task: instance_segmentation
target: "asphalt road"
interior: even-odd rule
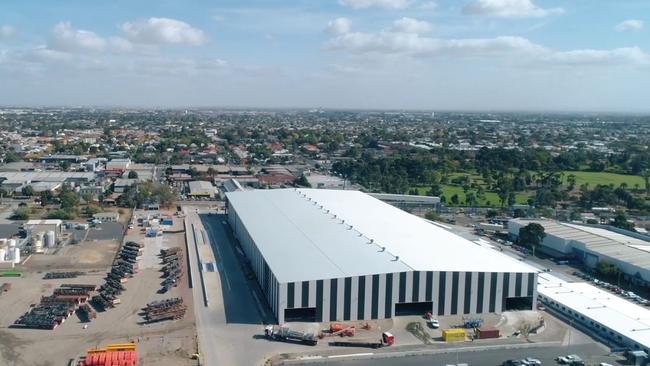
[[[256,298],[257,294],[253,295],[253,289],[251,289],[251,284],[244,275],[241,269],[239,260],[232,245],[233,239],[229,230],[222,222],[226,217],[223,215],[201,215],[201,220],[210,240],[221,282],[221,288],[228,290],[223,292],[223,302],[226,320],[227,323],[244,324],[263,324],[260,312],[263,311],[262,302],[256,307],[256,301],[260,301],[264,298]]]
[[[268,318],[269,310],[259,292],[259,286],[247,279],[241,267],[240,255],[237,250],[229,228],[221,223],[224,219],[223,215],[197,215],[195,207],[186,207],[187,233],[190,240],[189,253],[193,280],[194,310],[201,354],[204,365],[260,365],[264,358],[283,352],[305,352],[305,346],[269,341],[263,337],[263,321]],[[203,237],[200,231],[204,229],[212,250],[218,271],[203,272],[209,297],[209,306],[204,306],[200,283],[198,258],[194,244],[194,231],[190,228],[193,223],[199,236]]]
[[[539,359],[545,365],[557,365],[554,359],[559,355],[577,354],[587,361],[589,365],[597,365],[601,362],[608,362],[613,365],[620,365],[614,357],[608,356],[608,350],[601,346],[594,343],[590,344],[568,347],[543,347],[524,349],[487,350],[458,353],[450,353],[421,356],[407,356],[395,358],[373,358],[354,360],[341,358],[326,360],[319,362],[291,363],[291,365],[330,365],[353,366],[391,366],[395,365],[406,366],[438,366],[455,365],[459,363],[465,363],[471,366],[492,366],[501,365],[506,359],[520,359],[526,357],[533,357]],[[366,352],[362,348],[359,353]]]

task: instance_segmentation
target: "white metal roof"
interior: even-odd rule
[[[409,271],[536,272],[533,268],[515,259],[479,245],[359,191],[324,190],[316,189],[280,189],[226,193],[228,199],[279,281],[288,282]]]
[[[650,268],[650,242],[602,228],[579,225],[547,220],[513,219],[511,221],[523,226],[529,223],[534,222],[541,224],[545,229],[546,233],[565,240],[570,240],[581,243],[590,250],[642,268]]]
[[[538,276],[538,293],[551,299],[614,331],[647,349],[650,348],[650,309],[636,304],[584,282],[567,282],[546,272]]]
[[[84,179],[91,180],[95,178],[95,174],[91,172],[72,172],[50,171],[45,171],[43,172],[1,172],[0,177],[4,177],[8,180],[24,180],[36,182],[37,181],[62,182],[68,179]]]

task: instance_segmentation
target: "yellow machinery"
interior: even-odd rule
[[[466,334],[464,329],[446,329],[442,331],[443,340],[447,342],[461,342],[465,341],[466,337]]]
[[[103,348],[88,350],[87,353],[101,353],[106,352],[129,351],[135,351],[136,349],[136,344],[134,343],[121,343],[117,344],[113,344],[109,345],[104,348]]]

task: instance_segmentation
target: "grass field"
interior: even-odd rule
[[[571,171],[564,171],[563,181],[566,185],[566,180],[569,174],[573,174],[576,178],[576,188],[587,182],[591,188],[592,188],[599,184],[602,185],[607,185],[612,184],[617,187],[624,182],[628,185],[628,188],[633,188],[637,183],[642,190],[645,186],[643,177],[639,176],[618,174],[606,172],[593,172]]]
[[[627,175],[605,172],[564,171],[563,182],[566,186],[567,177],[572,174],[576,177],[576,188],[587,182],[592,190],[597,184],[606,185],[613,184],[616,188],[622,183],[626,183],[629,189],[633,189],[637,183],[640,189],[644,189],[645,186],[643,177],[639,176]],[[465,202],[465,194],[461,186],[454,185],[441,185],[443,194],[447,200],[447,205],[451,204],[450,199],[454,194],[458,195],[460,202]],[[478,200],[480,206],[487,206],[496,207],[500,206],[499,198],[496,192],[491,192],[487,191],[484,198]],[[482,177],[474,172],[456,172],[449,175],[450,179],[464,175],[469,175],[471,181],[485,187]],[[534,190],[516,194],[516,204],[526,204],[528,199],[534,194]],[[418,190],[419,195],[426,195],[431,187],[412,187]],[[476,190],[469,190],[472,192],[476,195]]]
[[[451,198],[454,194],[458,195],[460,202],[465,202],[465,194],[462,187],[450,185],[442,185],[442,191],[447,200],[447,205],[451,205]],[[485,192],[485,198],[478,200],[480,206],[500,207],[500,202],[497,193],[493,192]],[[526,204],[528,199],[533,194],[531,193],[517,193],[515,197],[517,204]],[[412,187],[418,190],[419,195],[426,195],[430,188],[431,187]],[[476,195],[476,190],[469,190],[472,192]]]

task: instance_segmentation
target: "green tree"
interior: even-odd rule
[[[524,245],[531,247],[533,256],[535,256],[535,252],[537,247],[541,244],[546,235],[545,231],[543,226],[538,223],[531,223],[519,229],[519,244]]]
[[[451,196],[451,203],[454,205],[458,205],[459,203],[459,198],[458,194],[455,194]]]
[[[70,168],[71,164],[70,162],[66,160],[67,161],[61,161],[59,165],[60,166],[62,170],[66,171]]]
[[[617,212],[612,223],[613,226],[627,230],[632,231],[634,230],[634,226],[635,226],[633,222],[629,222],[625,214],[621,212]]]
[[[7,151],[5,155],[5,162],[8,163],[20,161],[20,158],[15,152],[11,151]]]
[[[310,189],[311,185],[308,180],[304,174],[300,174],[302,175],[296,180],[296,184],[302,187],[306,187]]]
[[[132,170],[130,171],[129,171],[128,175],[128,179],[138,179],[138,173],[136,171]]]
[[[596,271],[602,275],[610,278],[614,278],[618,276],[621,271],[619,267],[604,260],[600,260],[597,264],[596,267]]]
[[[438,221],[440,218],[440,216],[435,212],[431,210],[426,212],[425,217],[428,220],[434,221]]]
[[[49,190],[45,190],[41,192],[40,195],[41,206],[45,206],[54,202],[54,197],[51,191]]]
[[[77,208],[79,204],[79,199],[76,193],[72,191],[68,188],[64,188],[59,195],[60,204],[62,209],[69,210],[73,210]]]
[[[30,209],[26,207],[22,207],[15,209],[11,218],[14,220],[28,220],[31,213]]]
[[[28,197],[34,196],[35,192],[32,186],[30,185],[29,185],[22,188],[22,194],[25,196],[30,196]]]
[[[101,212],[101,208],[96,205],[94,205],[90,204],[92,205],[87,205],[84,210],[84,214],[89,217],[91,217],[95,214]]]
[[[575,187],[576,183],[576,176],[573,174],[569,174],[567,177],[567,186],[568,184],[567,190],[569,191],[573,191]]]

